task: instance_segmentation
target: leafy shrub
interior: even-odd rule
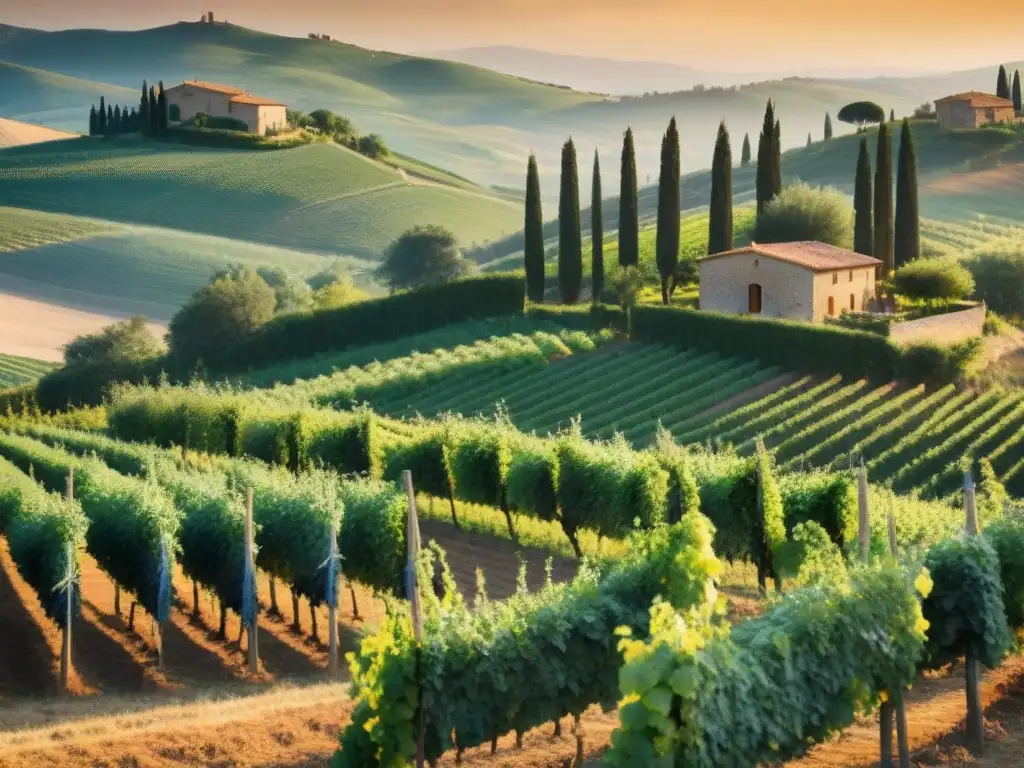
[[[914,680],[926,632],[918,600],[903,574],[895,570],[873,571],[859,569],[849,583],[816,585],[793,592],[760,617],[737,625],[728,636],[716,636],[702,623],[686,620],[662,602],[651,608],[650,639],[626,637],[621,643],[625,662],[620,674],[619,728],[615,731],[607,761],[614,767],[668,765],[713,766],[780,763],[802,755],[811,744],[852,723],[857,713],[871,713],[884,691],[900,689]],[[927,594],[927,578],[915,582]]]
[[[952,345],[941,345],[929,342],[923,342],[906,345],[896,370],[896,377],[910,382],[938,385],[957,381],[963,378],[981,351],[982,343],[981,338],[971,338]]]
[[[290,464],[300,469],[316,466],[328,467],[344,475],[352,474],[379,477],[381,468],[381,450],[375,416],[370,412],[341,413],[327,410],[308,410],[300,411],[297,415],[293,434],[296,445],[293,451],[296,460]]]
[[[974,291],[974,281],[972,275],[965,266],[956,260],[948,257],[937,257],[933,258],[918,258],[896,270],[893,285],[896,292],[901,295],[916,299],[944,301],[951,301],[966,298]]]
[[[473,268],[473,263],[463,258],[454,234],[440,226],[417,226],[405,232],[390,245],[383,261],[378,269],[378,277],[394,291],[428,285],[449,283],[468,274]]]
[[[273,290],[255,271],[245,268],[236,275],[222,275],[196,292],[172,318],[169,327],[170,353],[184,361],[215,360],[244,340],[273,317],[277,299]]]
[[[223,130],[230,131],[249,132],[248,124],[238,119],[224,116],[209,116],[201,113],[196,116],[192,122],[196,128],[206,128],[214,130]]]
[[[89,364],[114,365],[149,360],[163,353],[164,347],[148,327],[145,317],[136,316],[125,321],[109,325],[97,333],[79,336],[64,346],[64,360],[66,366]]]
[[[360,154],[375,160],[383,158],[388,156],[389,152],[388,148],[382,137],[376,134],[367,134],[359,138],[357,144],[357,148]]]
[[[1024,316],[1024,241],[1017,239],[1003,239],[989,244],[975,251],[966,262],[967,267],[973,276],[977,298],[984,301],[989,309],[1012,318]]]
[[[1003,587],[1000,576],[1000,562],[992,546],[981,536],[961,536],[940,542],[929,550],[924,562],[934,583],[932,593],[922,604],[923,615],[931,626],[927,644],[929,667],[938,668],[968,654],[990,668],[997,666],[1012,643],[1003,604]]]
[[[852,242],[852,209],[846,197],[838,189],[813,187],[803,182],[797,182],[786,187],[765,208],[757,220],[752,237],[753,241],[764,243],[779,243],[799,241],[817,241],[848,249]]]

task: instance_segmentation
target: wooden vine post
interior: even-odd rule
[[[909,754],[904,704],[902,691],[890,692],[890,696],[881,706],[879,715],[880,733],[880,765],[884,768],[892,768],[893,763],[892,747],[894,718],[896,725],[900,768],[909,768]],[[867,471],[861,458],[857,475],[858,493],[859,526],[858,535],[862,561],[866,564],[870,564],[870,521]],[[890,550],[894,559],[898,561],[896,542],[895,520],[890,510],[888,521]]]
[[[967,703],[966,726],[966,740],[969,751],[975,755],[983,754],[985,741],[984,734],[984,719],[980,691],[979,663],[974,654],[968,651],[965,659],[966,695]],[[964,499],[966,519],[966,534],[973,537],[977,535],[979,530],[977,515],[974,483],[969,469],[965,472]]]
[[[767,556],[766,552],[767,546],[765,541],[766,535],[764,524],[762,460],[763,444],[759,435],[757,439],[756,462],[756,519],[761,531],[761,543],[762,551],[758,558],[758,586],[760,594],[764,596],[767,592]]]
[[[338,588],[338,576],[336,571],[337,549],[337,536],[332,526],[328,532],[329,536],[328,557],[327,565],[328,571],[327,599],[329,618],[329,675],[334,678],[338,673],[339,666],[338,649],[338,625],[337,610],[339,601]]]
[[[66,555],[65,596],[66,594],[64,624],[62,635],[62,647],[60,661],[60,680],[61,690],[65,692],[69,691],[69,681],[72,664],[72,628],[73,606],[75,594],[75,561],[73,545],[69,544]],[[74,502],[74,476],[72,467],[68,474],[66,484],[66,496],[69,504]]]
[[[418,717],[415,768],[423,768],[425,760],[425,712],[423,707],[422,686],[422,651],[423,629],[422,607],[420,601],[417,569],[416,567],[420,550],[420,536],[412,476],[410,470],[403,470],[402,475],[408,501],[407,541],[406,594],[410,602],[415,641],[417,645],[416,654],[416,674],[418,693]]]
[[[252,606],[246,606],[247,632],[248,673],[255,675],[259,670],[258,629],[257,608],[254,591],[255,579],[253,520],[253,491],[251,487],[247,491],[244,529],[245,541],[245,577],[243,600],[247,598]]]

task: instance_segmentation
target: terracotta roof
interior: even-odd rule
[[[877,266],[882,263],[878,259],[824,243],[813,241],[768,244],[755,244],[702,257],[701,261],[737,255],[754,253],[760,256],[790,263],[818,272],[825,272],[834,270]]]
[[[229,95],[243,95],[244,90],[225,85],[195,80],[189,80],[174,88],[178,88],[187,85],[204,90],[221,93]]]
[[[971,91],[949,96],[936,100],[934,104],[957,102],[968,102],[970,107],[975,109],[984,108],[1007,107],[1014,108],[1014,102],[1009,99],[1005,99],[994,95],[981,92]]]
[[[231,97],[229,101],[233,103],[245,104],[263,106],[287,106],[279,101],[251,95],[245,93]]]

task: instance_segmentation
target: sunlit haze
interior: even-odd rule
[[[408,52],[425,52],[485,45],[513,45],[552,52],[637,60],[658,60],[696,66],[704,70],[842,75],[875,74],[891,66],[893,73],[961,69],[1021,58],[1020,31],[1024,26],[1024,4],[1015,0],[929,0],[836,0],[824,3],[819,0],[737,0],[727,3],[716,0],[561,0],[377,0],[371,3],[341,3],[324,0],[204,0],[153,4],[127,0],[39,0],[0,0],[0,22],[46,29],[85,27],[134,29],[196,19],[209,10],[220,20],[273,32],[300,36],[315,31],[364,46]]]

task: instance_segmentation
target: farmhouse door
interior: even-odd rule
[[[748,289],[748,311],[752,314],[759,314],[762,310],[762,305],[761,286],[758,284],[749,284]]]
[[[828,296],[828,316],[835,316],[835,301],[833,296]]]

